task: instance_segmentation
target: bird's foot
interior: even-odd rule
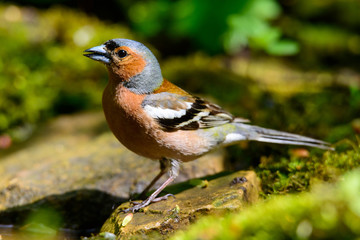
[[[131,207],[121,211],[125,213],[131,212],[133,213],[140,210],[141,209],[151,204],[151,203],[155,203],[163,200],[167,200],[169,196],[174,197],[176,197],[172,194],[167,194],[161,197],[153,198],[151,196],[145,200],[141,202],[131,202],[134,206]]]

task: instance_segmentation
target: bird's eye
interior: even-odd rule
[[[127,56],[128,55],[127,51],[123,50],[119,50],[117,53],[117,55],[121,58],[123,58]]]

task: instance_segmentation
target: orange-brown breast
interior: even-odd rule
[[[147,141],[145,121],[143,121],[146,117],[140,106],[145,96],[143,95],[136,95],[124,87],[122,87],[120,83],[117,88],[112,87],[110,81],[103,94],[103,109],[109,126],[113,133],[122,144],[131,150],[143,156],[150,157],[143,149],[144,144],[148,144]],[[148,121],[149,124],[152,124]]]
[[[140,155],[153,159],[159,159],[163,157],[173,158],[184,161],[190,161],[195,159],[208,151],[207,147],[208,143],[198,136],[195,131],[185,131],[165,132],[160,129],[157,122],[152,118],[142,109],[141,104],[145,96],[133,93],[121,84],[114,86],[110,81],[103,94],[103,107],[106,118],[110,128],[119,141],[130,150]]]

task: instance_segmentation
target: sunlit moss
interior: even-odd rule
[[[299,192],[309,190],[313,184],[321,181],[334,182],[339,179],[339,176],[355,168],[360,167],[360,152],[358,146],[356,149],[338,153],[336,152],[325,152],[323,156],[313,155],[307,158],[299,158],[295,156],[288,158],[277,159],[264,157],[259,165],[256,169],[258,175],[262,181],[262,187],[265,195],[274,193],[278,194],[282,194],[294,192]]]
[[[295,195],[282,196],[274,197],[270,200],[251,207],[240,213],[232,213],[222,218],[214,217],[207,217],[202,219],[184,232],[179,233],[172,238],[177,240],[194,239],[293,239],[354,239],[360,237],[360,232],[358,227],[360,223],[359,203],[360,195],[360,170],[354,170],[344,176],[342,180],[335,186],[327,184],[316,185],[312,192]]]

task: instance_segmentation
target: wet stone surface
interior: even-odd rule
[[[199,184],[177,194],[175,194],[175,198],[169,197],[167,200],[152,204],[140,211],[135,213],[124,213],[120,211],[130,206],[129,202],[123,204],[117,208],[103,226],[101,232],[107,232],[115,234],[118,239],[165,239],[170,237],[175,231],[184,229],[202,216],[209,215],[218,215],[220,216],[229,211],[240,211],[250,204],[254,203],[258,200],[260,188],[258,179],[253,171],[240,171],[210,180],[205,184]],[[189,182],[173,186],[175,190],[183,185],[189,184]]]

